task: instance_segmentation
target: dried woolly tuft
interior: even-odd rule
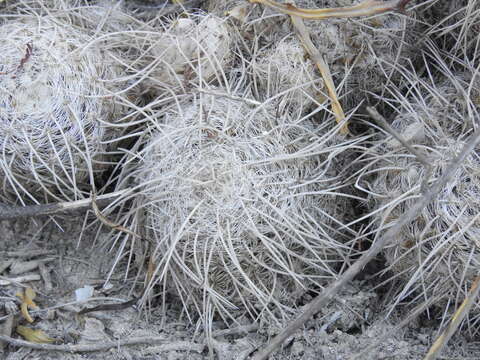
[[[185,92],[190,86],[203,82],[207,83],[212,81],[223,82],[229,66],[233,59],[233,42],[232,34],[225,21],[213,15],[197,14],[191,14],[187,17],[180,17],[174,20],[161,31],[150,34],[145,38],[147,49],[141,63],[144,67],[139,73],[145,73],[151,83],[156,87],[172,89],[176,91],[181,90]]]
[[[129,12],[122,1],[108,0],[97,0],[95,1],[83,2],[79,4],[71,4],[71,6],[76,5],[75,10],[75,22],[79,23],[82,28],[91,28],[98,33],[111,32],[121,32],[141,27],[141,22],[135,19]]]
[[[348,195],[343,193],[340,159],[353,142],[340,142],[335,135],[338,130],[327,130],[332,124],[320,125],[303,118],[277,117],[270,107],[252,107],[237,99],[202,94],[166,114],[164,119],[149,129],[150,139],[143,150],[139,167],[130,173],[136,180],[140,194],[132,208],[145,212],[147,237],[155,243],[153,256],[156,267],[152,284],[177,294],[188,311],[200,314],[206,326],[216,314],[229,323],[234,317],[238,308],[255,319],[262,314],[280,320],[309,289],[314,291],[326,281],[335,277],[340,263],[347,262],[354,251],[353,244],[346,240],[349,229],[341,227],[352,208]]]
[[[256,97],[262,101],[273,98],[273,102],[277,105],[280,112],[289,111],[298,111],[301,113],[307,113],[314,103],[326,100],[325,96],[322,92],[323,86],[323,82],[320,75],[315,72],[315,65],[307,58],[304,50],[298,39],[292,38],[286,38],[279,42],[276,46],[258,54],[252,65],[253,79],[253,86],[255,90]]]
[[[10,21],[0,27],[0,35],[3,39],[0,46],[0,142],[2,151],[0,157],[2,194],[11,200],[16,199],[20,202],[39,202],[48,199],[72,199],[81,198],[96,174],[102,171],[106,146],[103,142],[112,136],[102,123],[110,121],[118,111],[114,100],[106,98],[110,93],[104,81],[116,77],[115,68],[106,62],[107,54],[94,47],[84,48],[88,41],[83,34],[48,17],[25,16],[20,20]]]
[[[398,113],[391,126],[431,163],[431,172],[397,141],[392,139],[381,140],[373,151],[371,166],[367,172],[373,177],[368,188],[373,206],[372,210],[380,232],[394,224],[422,195],[421,189],[424,184],[431,184],[444,174],[452,158],[457,155],[472,129],[478,126],[479,110],[480,78],[476,72],[468,69],[461,73],[444,73],[442,78],[424,80],[416,73],[409,73],[407,96],[397,90],[392,91],[393,96],[389,101]],[[478,274],[480,255],[478,251],[480,228],[478,220],[480,185],[478,177],[480,170],[480,157],[477,150],[468,156],[455,175],[454,179],[422,213],[400,233],[398,238],[384,252],[396,289],[392,300],[393,306],[406,303],[415,305],[428,299],[436,298],[435,305],[442,306],[461,303],[473,280]],[[478,335],[479,307],[467,322],[474,335]],[[443,316],[449,313],[444,311]]]
[[[218,16],[224,16],[228,15],[228,12],[231,11],[237,7],[246,5],[246,2],[242,0],[207,0],[206,3],[205,7],[208,12],[216,14]]]

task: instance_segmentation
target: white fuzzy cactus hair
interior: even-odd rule
[[[147,79],[150,87],[161,92],[166,90],[178,92],[187,92],[190,86],[201,83],[224,82],[226,73],[233,58],[233,44],[232,33],[224,19],[201,12],[178,17],[166,24],[145,36],[146,49],[144,55],[138,63],[139,74]]]
[[[108,96],[110,92],[105,85],[106,80],[116,77],[115,68],[105,62],[106,55],[96,47],[85,47],[88,41],[84,34],[51,18],[31,15],[0,25],[0,34],[3,40],[0,45],[0,141],[1,148],[0,163],[1,197],[22,202],[39,202],[48,199],[74,199],[82,196],[97,173],[102,171],[106,147],[103,143],[110,135],[104,124],[110,122],[116,111],[115,101]]]
[[[325,101],[326,97],[322,79],[315,71],[315,66],[311,60],[307,59],[305,51],[300,41],[292,36],[280,40],[276,45],[261,52],[255,58],[252,63],[253,83],[253,87],[257,98],[263,101],[268,100],[277,105],[280,113],[289,112],[293,112],[308,113],[315,104]]]

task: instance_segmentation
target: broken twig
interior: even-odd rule
[[[332,110],[335,115],[336,121],[340,124],[344,122],[345,116],[343,109],[339,101],[334,82],[328,65],[325,61],[321,53],[317,49],[311,40],[309,33],[302,20],[302,19],[297,16],[291,16],[291,20],[299,38],[310,57],[310,58],[315,64],[321,74],[328,92],[329,97],[331,101]],[[349,132],[347,122],[340,129],[341,134],[348,134]]]
[[[213,338],[214,337],[219,337],[236,335],[247,334],[247,333],[257,331],[259,327],[258,324],[254,323],[256,324],[252,324],[240,326],[233,328],[225,329],[221,330],[217,330],[212,333]]]
[[[426,157],[424,156],[411,145],[399,134],[391,127],[383,116],[373,107],[367,107],[366,109],[373,120],[377,122],[382,128],[399,142],[411,153],[415,156],[417,160],[424,166],[426,173],[422,182],[421,189],[424,193],[427,188],[429,179],[430,179],[433,170],[431,165]]]
[[[129,346],[143,344],[147,344],[149,345],[160,344],[154,348],[156,352],[169,351],[189,351],[202,352],[204,348],[204,345],[184,341],[180,341],[172,343],[168,341],[165,337],[139,337],[115,341],[95,344],[60,345],[35,343],[18,339],[12,338],[8,336],[0,335],[0,341],[5,342],[17,347],[24,347],[39,350],[56,351],[76,353],[81,352],[91,352],[108,350],[112,348],[116,348],[122,346]]]
[[[37,281],[41,280],[41,278],[39,274],[27,274],[22,276],[11,278],[0,276],[0,286],[5,286],[13,284],[21,284],[21,283],[33,281]]]
[[[104,216],[100,210],[97,203],[97,198],[94,192],[92,192],[91,202],[95,215],[101,222],[102,223],[108,227],[112,228],[114,230],[120,231],[128,234],[135,238],[139,238],[142,239],[142,237],[134,232],[119,224],[116,224],[111,221]]]

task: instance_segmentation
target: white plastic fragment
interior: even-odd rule
[[[87,300],[92,297],[94,292],[94,288],[93,287],[89,285],[85,285],[85,286],[81,288],[77,288],[75,291],[75,298],[77,302],[82,302]]]

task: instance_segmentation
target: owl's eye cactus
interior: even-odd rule
[[[233,59],[233,43],[232,34],[224,20],[212,15],[191,15],[187,18],[177,18],[167,29],[156,36],[148,37],[151,44],[149,52],[153,59],[146,59],[154,63],[149,77],[153,83],[162,87],[177,88],[185,88],[192,84],[214,80],[224,81],[224,75]]]
[[[1,197],[5,200],[25,203],[52,200],[70,200],[83,197],[89,191],[91,182],[104,168],[106,146],[104,142],[110,135],[103,123],[109,123],[117,110],[106,84],[116,76],[114,67],[107,63],[108,56],[96,46],[85,47],[89,39],[70,26],[64,26],[47,17],[33,17],[9,22],[0,27],[0,133],[0,167]]]
[[[380,233],[394,224],[422,197],[422,187],[433,184],[447,172],[453,159],[459,154],[465,142],[478,124],[478,95],[480,91],[480,83],[475,69],[459,73],[448,73],[429,82],[409,81],[412,85],[407,96],[391,89],[398,114],[390,126],[425,158],[431,168],[426,167],[394,138],[382,139],[375,147],[373,159],[375,163],[370,175],[375,174],[368,188],[373,212]],[[428,299],[432,299],[432,305],[442,308],[442,314],[448,314],[447,307],[462,297],[477,276],[480,257],[478,250],[480,232],[478,195],[480,191],[480,158],[477,148],[460,164],[452,179],[421,213],[399,233],[396,239],[383,250],[388,265],[387,270],[396,286],[392,300],[393,306],[404,304],[418,305]],[[421,78],[415,73],[410,73],[408,78],[415,79]],[[478,331],[478,325],[472,320],[469,324]],[[473,316],[478,317],[478,309],[474,309]]]
[[[277,117],[274,107],[253,108],[236,100],[208,95],[202,95],[170,112],[149,131],[150,139],[143,150],[140,163],[134,175],[144,201],[132,206],[145,212],[147,236],[157,244],[153,256],[157,265],[153,282],[176,293],[189,311],[197,312],[206,319],[216,313],[227,321],[237,308],[247,312],[254,318],[262,314],[282,317],[303,293],[336,276],[337,265],[351,255],[352,245],[347,242],[342,226],[351,207],[350,200],[340,195],[338,169],[330,155],[340,159],[348,144],[327,140],[332,135],[313,122],[283,116]]]
[[[315,65],[308,59],[300,41],[291,37],[282,40],[273,47],[259,54],[253,63],[252,67],[254,87],[257,93],[256,98],[263,100],[268,100],[279,107],[281,114],[285,111],[303,114],[309,111],[316,102],[320,102],[326,100],[326,91],[323,87],[323,81],[320,75],[315,72]]]

